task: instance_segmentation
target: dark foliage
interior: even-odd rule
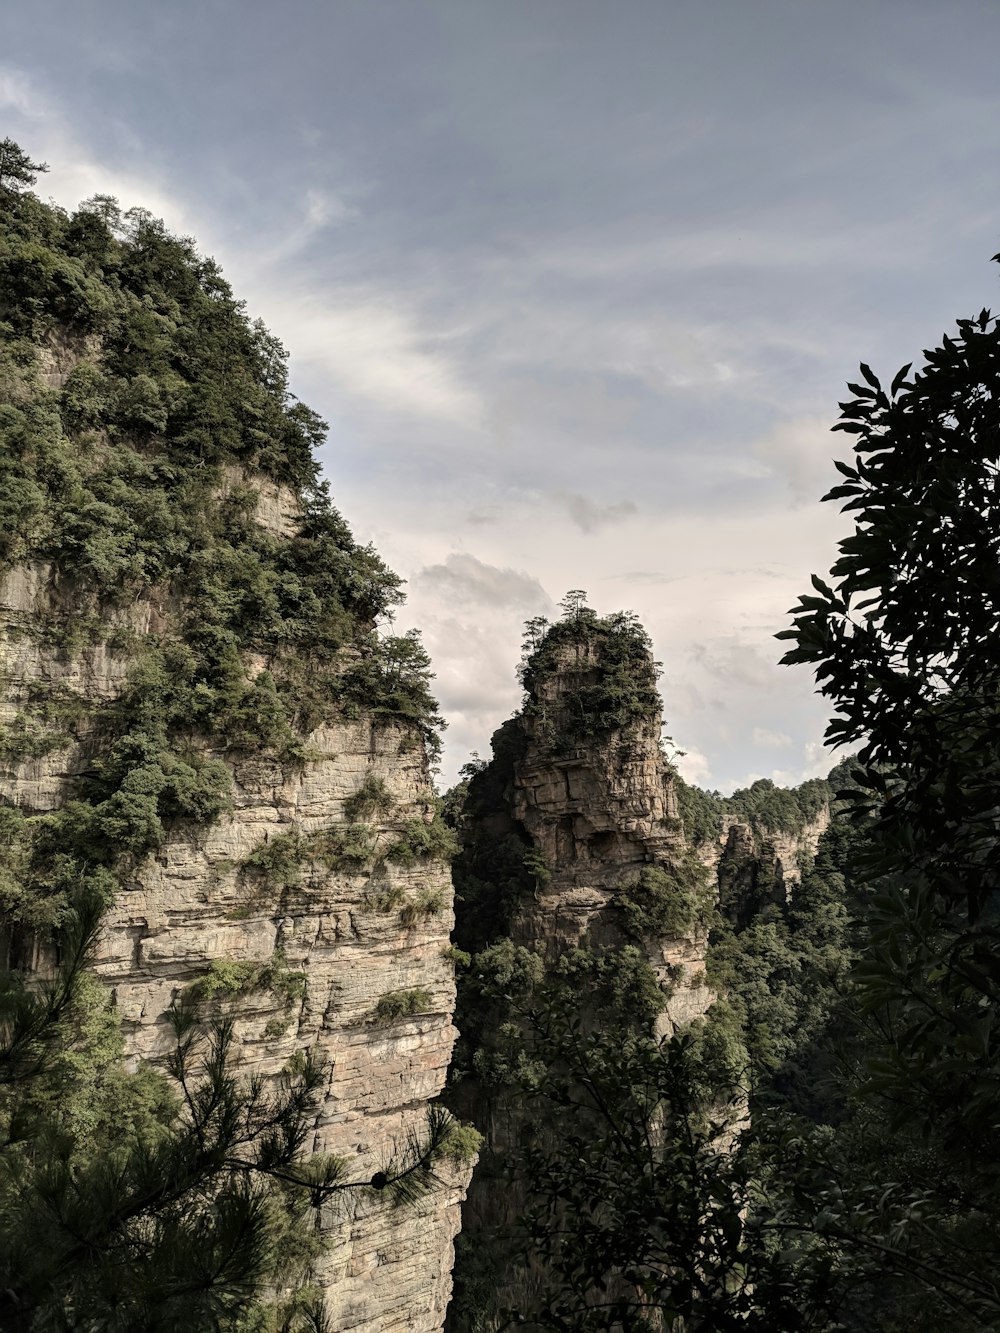
[[[831,1244],[787,1233],[760,1195],[760,1163],[749,1135],[726,1142],[740,1116],[740,1088],[711,1069],[712,1099],[705,1100],[706,1073],[698,1041],[688,1034],[657,1042],[610,1015],[596,1034],[580,1025],[577,995],[566,988],[531,1014],[536,1050],[545,1072],[534,1089],[536,1137],[525,1149],[525,1170],[533,1185],[533,1199],[523,1223],[528,1251],[543,1262],[539,1295],[517,1314],[516,1322],[531,1328],[636,1333],[674,1327],[709,1333],[780,1329],[787,1333],[830,1328],[832,1252]]]
[[[566,598],[564,619],[549,625],[542,618],[528,622],[520,677],[525,690],[524,711],[541,719],[557,748],[570,748],[588,739],[606,736],[659,713],[660,703],[656,687],[658,664],[653,661],[651,641],[633,612],[617,612],[603,619],[583,603],[584,593]],[[548,699],[543,683],[555,673],[559,674],[564,689],[558,698]]]
[[[1000,1002],[997,919],[1000,853],[996,791],[1000,788],[1000,669],[994,643],[1000,605],[1000,509],[1000,325],[985,309],[925,354],[921,370],[904,367],[886,389],[866,365],[836,428],[855,436],[855,457],[837,465],[845,480],[828,494],[856,520],[830,576],[794,608],[795,625],[780,636],[794,642],[784,661],[809,663],[837,712],[827,731],[832,743],[860,743],[851,798],[864,834],[853,869],[865,898],[863,955],[854,972],[856,1003],[868,1028],[860,1066],[859,1095],[885,1146],[883,1165],[855,1154],[852,1170],[867,1192],[868,1242],[885,1247],[885,1269],[910,1292],[924,1290],[930,1319],[947,1309],[952,1328],[994,1328],[1000,1313],[995,1283],[1000,1192],[993,1164],[1000,1130]]]

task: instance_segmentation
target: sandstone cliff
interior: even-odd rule
[[[81,887],[106,902],[94,965],[112,1000],[129,1067],[163,1066],[173,1041],[167,1010],[184,995],[235,1021],[235,1075],[275,1079],[307,1049],[328,1071],[304,1151],[346,1158],[348,1178],[364,1183],[386,1170],[424,1134],[427,1110],[442,1089],[454,1042],[454,967],[448,951],[452,914],[448,836],[436,814],[427,750],[435,722],[426,661],[414,637],[382,639],[373,622],[397,598],[398,583],[370,549],[358,546],[317,480],[312,451],[324,424],[289,396],[280,346],[245,316],[212,265],[143,214],[130,228],[108,203],[70,218],[26,195],[5,202],[5,261],[27,293],[23,305],[5,305],[0,385],[5,433],[5,526],[0,541],[0,775],[2,944],[6,961],[44,976],[54,966],[53,935]],[[324,1249],[312,1271],[331,1328],[368,1333],[440,1330],[450,1293],[453,1241],[470,1164],[447,1156],[436,1162],[437,1184],[413,1206],[394,1208],[372,1188],[323,1206]],[[50,268],[32,267],[41,246]]]
[[[629,895],[644,868],[661,867],[674,875],[685,857],[686,843],[674,789],[674,775],[660,744],[662,721],[658,706],[619,727],[581,738],[557,739],[564,722],[584,692],[598,686],[604,667],[601,640],[590,637],[585,627],[580,636],[559,644],[533,684],[530,707],[522,717],[523,753],[515,762],[510,795],[511,824],[525,835],[549,873],[528,902],[522,902],[512,918],[510,937],[551,957],[585,943],[595,949],[622,943],[625,936],[617,901]],[[705,1012],[714,997],[704,978],[704,952],[707,936],[703,913],[691,912],[676,936],[649,935],[642,943],[656,976],[670,991],[660,1022],[662,1031],[682,1024]]]
[[[710,877],[689,851],[678,812],[674,774],[660,746],[661,715],[648,639],[630,616],[599,619],[585,609],[547,631],[525,668],[525,709],[494,735],[492,762],[472,777],[462,816],[464,848],[454,871],[459,894],[456,938],[473,956],[460,1005],[463,1039],[452,1103],[484,1132],[488,1142],[465,1204],[458,1273],[459,1293],[448,1324],[457,1331],[493,1327],[491,1311],[518,1305],[534,1280],[526,1269],[508,1268],[504,1237],[528,1199],[524,1184],[502,1179],[505,1163],[527,1129],[510,1053],[496,1047],[495,1032],[508,1018],[499,999],[483,1015],[483,975],[500,967],[501,992],[515,990],[529,972],[537,982],[568,958],[607,959],[622,978],[629,969],[645,968],[658,991],[653,1028],[666,1035],[704,1015],[716,997],[704,974],[708,916],[712,905]],[[602,1023],[600,1001],[583,989],[578,1000],[586,1021]]]
[[[721,798],[683,785],[681,797],[697,856],[717,881],[720,910],[738,927],[743,927],[766,905],[789,908],[801,881],[803,865],[809,866],[831,821],[832,788],[825,780],[811,780],[792,790],[776,788],[770,780],[758,780],[750,788],[735,792],[731,798]]]
[[[171,1001],[218,964],[264,969],[279,955],[283,970],[297,979],[291,992],[252,986],[238,997],[239,1073],[279,1073],[296,1050],[309,1047],[330,1064],[329,1086],[316,1117],[311,1149],[356,1158],[357,1179],[367,1178],[423,1127],[424,1109],[442,1090],[453,1044],[454,968],[446,954],[452,922],[450,877],[445,863],[416,857],[411,867],[378,858],[378,848],[392,848],[409,820],[433,818],[426,756],[406,726],[365,716],[320,726],[305,738],[309,758],[291,767],[267,755],[224,759],[232,774],[232,810],[206,828],[176,830],[134,866],[106,915],[96,969],[113,994],[132,1062],[162,1059],[172,1044],[166,1014]],[[333,1328],[365,1330],[438,1330],[450,1296],[452,1247],[468,1168],[441,1165],[445,1183],[412,1209],[389,1211],[376,1200],[350,1210],[330,1206],[324,1219],[330,1244],[317,1273]],[[2,760],[0,798],[30,818],[59,809],[74,793],[74,780],[95,758],[94,732],[127,677],[129,664],[102,639],[75,655],[54,651],[40,642],[40,630],[62,614],[49,567],[37,564],[11,570],[0,587],[4,690],[0,719],[10,728],[34,698],[57,691],[88,709],[88,722],[71,741],[30,758]],[[383,784],[392,813],[370,822],[371,864],[334,870],[311,858],[276,875],[259,854],[280,839],[308,839],[350,824],[344,805],[374,778]],[[375,1007],[384,994],[424,991],[420,1012],[380,1026]],[[149,603],[129,607],[128,624],[143,627],[155,611]],[[293,498],[284,494],[285,512],[294,512]]]

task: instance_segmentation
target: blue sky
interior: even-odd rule
[[[725,790],[763,775],[794,782],[830,766],[820,744],[826,710],[806,672],[780,668],[774,635],[811,572],[826,572],[845,521],[817,499],[833,481],[836,405],[861,359],[889,375],[962,317],[995,303],[999,243],[1000,7],[991,1],[855,0],[356,0],[199,0],[7,0],[0,51],[0,130],[52,165],[40,188],[68,206],[99,190],[151,208],[220,261],[236,289],[290,348],[294,390],[331,422],[323,463],[344,516],[408,580],[409,600],[397,623],[422,627],[449,722],[445,781],[516,705],[520,623],[582,586],[597,610],[636,609],[662,658],[666,720],[691,778]]]

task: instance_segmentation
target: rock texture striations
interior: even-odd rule
[[[452,893],[447,864],[424,856],[386,859],[406,828],[435,817],[426,755],[411,726],[362,712],[354,718],[327,722],[306,736],[302,762],[288,763],[273,755],[206,750],[231,773],[231,808],[208,826],[172,828],[153,854],[137,859],[104,919],[95,968],[115,998],[131,1062],[162,1060],[173,1044],[166,1010],[184,990],[220,973],[239,993],[218,992],[236,1018],[240,1074],[277,1075],[298,1049],[311,1048],[329,1065],[329,1080],[314,1123],[311,1150],[351,1158],[356,1179],[367,1179],[423,1131],[426,1109],[442,1089],[453,1046],[454,968],[446,953],[452,921]],[[74,702],[74,734],[37,733],[31,756],[6,753],[0,765],[0,799],[29,817],[56,811],[68,801],[98,750],[97,723],[124,686],[132,661],[113,647],[116,629],[146,630],[162,612],[147,598],[108,618],[106,636],[76,651],[47,645],[45,629],[69,613],[50,564],[32,563],[10,570],[0,585],[4,688],[0,716],[8,736],[40,690]],[[450,1294],[453,1241],[469,1167],[439,1164],[440,1186],[411,1208],[391,1209],[377,1199],[324,1210],[328,1245],[317,1272],[332,1327],[368,1332],[440,1329]],[[364,860],[331,867],[322,849],[333,831],[358,826],[349,804],[368,788],[379,791],[380,813],[364,821],[368,845]],[[287,538],[297,507],[294,493],[270,487],[257,513]],[[419,1011],[386,1019],[377,1014],[380,998],[397,993],[419,994]]]
[[[685,857],[686,841],[677,806],[673,773],[660,744],[662,721],[658,705],[620,726],[579,737],[564,732],[565,723],[588,689],[598,688],[604,669],[601,638],[590,637],[585,624],[581,635],[558,645],[545,669],[535,679],[529,706],[514,726],[520,732],[522,751],[514,761],[509,800],[510,827],[526,838],[547,869],[545,880],[513,914],[510,935],[518,943],[533,947],[550,959],[580,945],[599,949],[622,944],[624,936],[617,900],[630,890],[645,867],[659,867],[672,874]],[[705,1012],[714,997],[703,972],[707,934],[702,916],[694,914],[677,937],[647,937],[642,944],[657,976],[670,990],[661,1021],[664,1030],[684,1024]]]

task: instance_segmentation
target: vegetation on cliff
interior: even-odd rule
[[[357,545],[319,480],[313,452],[326,426],[288,391],[285,352],[260,323],[251,321],[214,264],[140,208],[123,215],[113,200],[98,196],[71,215],[10,184],[0,196],[0,424],[3,436],[0,532],[4,565],[41,561],[57,594],[55,620],[35,632],[54,635],[65,654],[100,639],[131,661],[126,689],[96,717],[88,701],[41,687],[2,741],[8,762],[88,733],[94,737],[95,758],[71,804],[39,823],[7,811],[4,909],[30,925],[58,922],[74,877],[108,890],[97,872],[124,852],[138,856],[155,847],[173,820],[213,820],[226,807],[226,767],[204,751],[268,751],[295,763],[305,734],[322,720],[360,707],[412,724],[434,750],[441,721],[429,690],[429,661],[415,636],[379,636],[374,623],[400,600],[399,582],[371,548]],[[254,521],[263,480],[289,487],[303,509],[293,534],[283,540]],[[164,627],[156,633],[137,633],[127,611],[142,596],[162,608]],[[70,366],[60,387],[46,387],[39,374],[47,364]]]
[[[619,612],[600,618],[586,603],[583,590],[574,590],[563,600],[564,617],[551,624],[542,616],[527,622],[519,676],[525,691],[524,710],[538,719],[550,744],[562,750],[659,715],[660,702],[656,687],[659,666],[653,659],[651,641],[633,612]],[[562,692],[551,698],[543,683],[558,675]]]
[[[647,866],[622,922],[637,945],[578,949],[553,959],[502,936],[472,955],[461,976],[458,1018],[463,1033],[454,1070],[453,1103],[463,1114],[482,1115],[481,1125],[521,1123],[517,1141],[498,1157],[487,1150],[479,1168],[490,1176],[479,1188],[524,1191],[515,1217],[494,1209],[490,1230],[474,1209],[460,1243],[451,1326],[460,1331],[499,1329],[513,1309],[520,1323],[540,1329],[641,1329],[658,1327],[657,1319],[683,1319],[690,1329],[830,1330],[845,1290],[839,1245],[802,1224],[788,1228],[785,1206],[796,1185],[770,1136],[746,1130],[747,1099],[763,1120],[780,1106],[782,1133],[800,1117],[825,1125],[845,1114],[830,1037],[852,955],[841,862],[843,821],[840,815],[788,904],[772,903],[739,929],[705,901],[703,876],[686,881],[682,855],[675,875]],[[477,801],[496,789],[492,765],[470,781],[456,884],[470,895],[459,907],[459,924],[470,948],[490,919],[489,867],[504,865],[493,884],[506,918],[533,897],[538,880],[526,866],[526,844]],[[681,1036],[656,1041],[651,1034],[671,991],[651,970],[648,950],[656,939],[686,933],[700,911],[712,933],[707,968],[721,998]],[[488,850],[506,841],[515,853],[500,863]]]
[[[113,697],[91,696],[39,678],[0,740],[6,769],[68,746],[85,759],[67,802],[43,814],[16,803],[0,807],[0,899],[4,964],[0,979],[0,1278],[4,1328],[314,1328],[319,1317],[306,1286],[317,1208],[345,1189],[405,1192],[430,1179],[432,1158],[453,1148],[456,1130],[442,1113],[407,1161],[386,1165],[377,1182],[346,1180],[344,1162],[305,1156],[307,1125],[323,1076],[308,1058],[270,1093],[258,1077],[239,1081],[230,1066],[231,1033],[223,1018],[205,1030],[193,1010],[257,986],[285,995],[295,978],[276,956],[266,967],[211,972],[177,1002],[171,1075],[123,1072],[116,1012],[86,971],[102,912],[145,858],[173,831],[212,823],[230,807],[233,763],[252,754],[292,768],[305,762],[307,734],[326,719],[368,714],[400,724],[434,752],[442,722],[429,689],[430,665],[416,635],[384,636],[375,624],[400,601],[400,582],[371,548],[357,544],[320,481],[315,455],[326,425],[289,392],[285,351],[233,295],[215,263],[146,212],[98,195],[70,214],[30,192],[41,167],[5,139],[0,159],[0,576],[26,569],[46,591],[47,614],[21,616],[13,632],[66,663],[99,649],[123,667],[125,684]],[[406,863],[448,855],[451,840],[442,823],[407,822],[387,855]],[[277,888],[294,882],[297,848],[282,844],[248,859],[241,872]],[[382,799],[371,790],[358,798],[357,819]],[[45,984],[26,980],[40,960]]]
[[[830,806],[835,790],[829,779],[811,779],[792,789],[777,787],[771,779],[757,779],[748,788],[735,790],[728,798],[716,792],[708,792],[688,783],[678,774],[675,779],[679,811],[688,838],[695,847],[717,842],[727,823],[746,823],[761,840],[774,833],[796,835]]]
[[[456,940],[469,959],[460,974],[456,1020],[461,1031],[451,1078],[451,1105],[495,1133],[484,1148],[460,1240],[450,1325],[458,1330],[498,1328],[510,1315],[543,1328],[557,1311],[574,1328],[585,1306],[611,1327],[631,1305],[615,1253],[637,1218],[636,1198],[654,1196],[676,1177],[672,1154],[655,1147],[648,1130],[664,1116],[666,1092],[631,1082],[641,1065],[654,1084],[661,1075],[647,1063],[658,1047],[648,1037],[669,1001],[678,973],[651,965],[658,944],[706,935],[711,909],[705,866],[684,847],[662,787],[671,770],[659,747],[660,705],[649,638],[631,613],[597,617],[578,592],[568,595],[558,623],[528,622],[521,675],[526,690],[522,711],[494,734],[492,762],[471,764],[444,804],[461,843],[453,869],[457,899]],[[623,835],[619,858],[601,869],[605,833],[588,842],[589,815],[603,827],[609,813],[570,799],[581,825],[578,844],[572,813],[557,817],[555,861],[514,813],[525,793],[523,764],[551,775],[581,762],[600,792],[622,782],[630,797],[660,810],[645,834]],[[712,1136],[706,1093],[720,1122],[739,1112],[738,1088],[730,1104],[721,1087],[738,1080],[745,1055],[730,1009],[720,1003],[671,1056],[677,1133],[691,1135],[691,1166],[710,1152]],[[605,892],[574,946],[537,938],[532,924],[540,902],[585,865]],[[684,1249],[695,1200],[684,1222],[647,1232],[650,1251],[633,1262],[667,1264]],[[720,1207],[739,1213],[741,1185],[719,1173],[714,1184]],[[691,1250],[684,1271],[700,1267],[708,1252]],[[520,1221],[505,1215],[513,1198],[527,1211]],[[649,784],[640,793],[624,775],[624,766],[636,763],[634,782]],[[618,1071],[610,1102],[601,1071]],[[600,1201],[588,1193],[598,1177],[604,1182]],[[629,1117],[642,1106],[646,1120],[633,1125]],[[706,1283],[727,1281],[720,1266]],[[594,1284],[605,1290],[607,1301],[596,1301]],[[631,1154],[644,1136],[648,1152]],[[627,1051],[632,1065],[615,1064]],[[682,1110],[679,1083],[688,1087]],[[601,1116],[610,1109],[612,1133]]]

